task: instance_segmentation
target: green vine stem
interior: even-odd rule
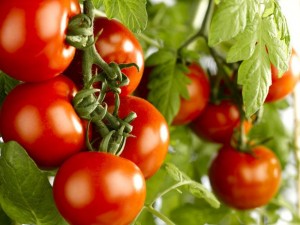
[[[176,224],[172,222],[168,217],[156,210],[151,206],[149,205],[145,205],[144,208],[145,209],[151,213],[153,215],[160,219],[164,222],[165,222],[166,225],[174,225]]]
[[[70,23],[71,24],[68,28],[68,40],[70,44],[81,50],[82,56],[82,70],[84,86],[82,90],[80,90],[74,98],[73,103],[76,110],[80,117],[93,123],[96,127],[102,139],[98,150],[112,153],[117,155],[121,154],[124,147],[126,138],[129,137],[132,130],[131,122],[137,115],[133,112],[131,113],[123,120],[118,117],[118,110],[120,105],[119,96],[121,91],[120,87],[129,83],[128,79],[121,71],[121,69],[132,66],[137,66],[134,64],[123,64],[119,65],[114,62],[107,64],[98,53],[94,42],[102,35],[98,34],[95,38],[93,32],[93,23],[95,16],[95,9],[92,0],[85,0],[83,3],[83,13],[74,18]],[[111,92],[114,94],[115,104],[115,109],[113,113],[108,111],[108,107],[104,101],[107,92]],[[93,87],[94,82],[98,82],[101,81],[102,85],[98,90]],[[94,65],[98,66],[102,70],[99,72],[94,69]],[[89,149],[94,147],[89,143],[87,145]]]

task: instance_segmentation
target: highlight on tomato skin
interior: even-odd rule
[[[271,150],[264,146],[259,146],[253,147],[250,151],[252,152],[241,152],[234,148],[228,145],[221,147],[221,148],[212,162],[209,169],[209,177],[211,186],[218,199],[226,205],[235,209],[242,210],[248,210],[263,206],[269,203],[271,199],[275,196],[280,186],[281,180],[281,166],[279,161],[275,154]]]
[[[80,12],[80,7],[78,2],[68,0],[54,1],[30,0],[32,1],[2,0],[0,4],[1,11],[0,18],[0,70],[12,77],[18,80],[29,82],[37,82],[53,78],[63,72],[70,65],[75,53],[75,47],[71,46],[66,43],[66,36],[68,21],[72,17]],[[57,12],[54,15],[53,11]]]
[[[208,77],[204,71],[201,66],[195,63],[193,63],[188,66],[188,68],[190,71],[186,76],[192,81],[187,86],[188,93],[189,95],[189,99],[180,98],[180,107],[179,111],[173,120],[171,125],[184,125],[189,123],[202,113],[206,106],[209,100],[210,96],[210,85]]]
[[[60,167],[54,180],[53,189],[54,200],[58,209],[61,214],[70,224],[77,225],[129,225],[139,213],[144,205],[146,194],[146,184],[142,173],[138,167],[129,160],[108,153],[98,152],[83,152],[75,155],[70,158]]]
[[[289,67],[287,71],[279,78],[278,76],[278,72],[277,68],[273,65],[271,63],[272,83],[270,87],[269,86],[269,91],[265,101],[266,103],[275,102],[283,99],[289,95],[294,89],[299,80],[300,76],[300,58],[298,54],[297,54],[295,50],[293,50],[289,64]]]

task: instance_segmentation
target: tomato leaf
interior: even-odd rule
[[[148,86],[150,90],[148,97],[149,101],[153,103],[156,107],[164,116],[170,125],[179,110],[180,104],[180,96],[184,97],[188,97],[187,85],[191,80],[184,74],[188,72],[187,67],[181,64],[176,64],[176,56],[174,53],[173,57],[169,57],[167,54],[163,56],[156,56],[162,58],[166,57],[167,60],[164,60],[164,64],[160,64],[153,69],[150,75],[150,80]]]
[[[216,45],[224,41],[227,41],[233,38],[237,35],[244,30],[247,24],[247,18],[252,18],[255,13],[253,10],[255,5],[254,6],[253,0],[227,0],[221,2],[218,6],[213,16],[211,23],[209,35],[209,45],[212,46]]]
[[[228,63],[231,63],[246,60],[251,57],[255,49],[255,47],[257,40],[257,36],[256,32],[257,28],[257,20],[253,20],[252,22],[247,24],[245,30],[236,37],[236,41],[230,49],[227,55],[226,59]]]
[[[47,225],[65,225],[67,224],[62,218],[57,210],[53,200],[52,189],[48,179],[47,175],[40,170],[22,147],[17,142],[8,142],[1,146],[0,171],[0,197],[1,205],[3,209],[9,217],[20,223],[28,224]]]
[[[15,224],[6,214],[2,209],[1,207],[0,209],[0,224],[10,225],[14,225]]]
[[[184,185],[186,186],[188,191],[194,196],[198,198],[203,198],[210,206],[214,208],[218,208],[220,205],[220,203],[213,194],[209,191],[201,184],[195,181],[194,181],[181,171],[173,164],[169,163],[167,163],[163,165],[168,174],[176,181],[180,183],[182,182],[189,181]]]
[[[245,108],[246,116],[249,117],[257,111],[263,104],[268,93],[269,86],[271,85],[271,76],[270,61],[264,45],[260,42],[257,45],[253,55],[247,60],[243,61],[239,68],[238,75],[238,83],[243,86],[243,92],[242,90],[244,105],[245,103]]]
[[[95,0],[96,4],[99,6],[100,4],[104,6],[105,10],[105,12],[109,18],[117,18],[121,20],[123,24],[134,32],[140,32],[140,31],[145,29],[147,24],[147,17],[148,19],[146,8],[146,0],[138,0],[140,1],[132,0]]]
[[[3,101],[6,96],[16,85],[20,83],[19,81],[12,78],[4,73],[0,71],[0,105],[1,105]]]
[[[290,58],[290,51],[289,46],[287,46],[284,40],[281,40],[275,23],[274,17],[268,17],[263,20],[264,25],[262,26],[269,28],[269,32],[267,32],[263,33],[264,42],[265,42],[267,47],[270,59],[273,65],[278,69],[279,75],[282,75],[288,68],[288,62],[289,61],[285,60]]]

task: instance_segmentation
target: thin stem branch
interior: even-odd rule
[[[183,51],[181,50],[185,48],[193,42],[197,40],[200,36],[201,37],[205,36],[205,31],[207,27],[209,17],[212,10],[213,2],[213,0],[209,0],[209,1],[205,15],[205,16],[200,29],[192,36],[188,39],[178,48],[178,52]]]
[[[147,205],[145,205],[144,208],[146,209],[152,214],[163,221],[163,223],[164,221],[166,225],[174,225],[176,224],[172,222],[168,217],[156,210],[151,206]]]
[[[171,191],[185,185],[193,183],[195,181],[189,180],[185,180],[187,181],[180,182],[173,185],[169,187],[165,190],[159,193],[156,197],[151,203],[150,205],[152,206],[156,201],[157,199],[161,198],[166,194]]]

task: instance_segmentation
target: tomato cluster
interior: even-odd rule
[[[98,149],[88,150],[88,146],[94,147],[92,139],[98,140],[104,138],[87,120],[81,118],[74,107],[74,99],[78,92],[85,86],[82,69],[82,52],[78,50],[75,57],[75,48],[66,43],[68,21],[75,15],[80,14],[80,7],[77,1],[73,0],[48,1],[36,0],[28,2],[4,0],[0,3],[0,7],[4,10],[0,17],[0,70],[12,77],[23,82],[9,93],[1,106],[0,125],[1,135],[4,142],[15,141],[22,145],[29,155],[41,169],[58,169],[54,179],[53,192],[56,205],[62,216],[71,224],[83,225],[128,224],[138,215],[144,204],[146,193],[145,179],[149,178],[155,174],[162,164],[167,154],[169,142],[169,130],[168,125],[161,113],[151,104],[144,99],[130,95],[137,87],[141,79],[144,68],[144,58],[141,46],[132,32],[117,20],[100,17],[95,17],[94,24],[95,47],[99,54],[107,64],[114,63],[121,65],[130,64],[132,66],[121,68],[121,72],[129,78],[129,84],[120,87],[121,93],[117,114],[113,114],[116,104],[115,94],[108,95],[114,90],[106,90],[108,94],[103,103],[103,108],[108,107],[108,112],[119,121],[125,120],[129,113],[134,112],[138,116],[129,124],[133,127],[120,156],[105,152],[108,149]],[[101,66],[94,64],[91,69],[92,73],[103,73]],[[99,84],[94,84],[99,89]]]

